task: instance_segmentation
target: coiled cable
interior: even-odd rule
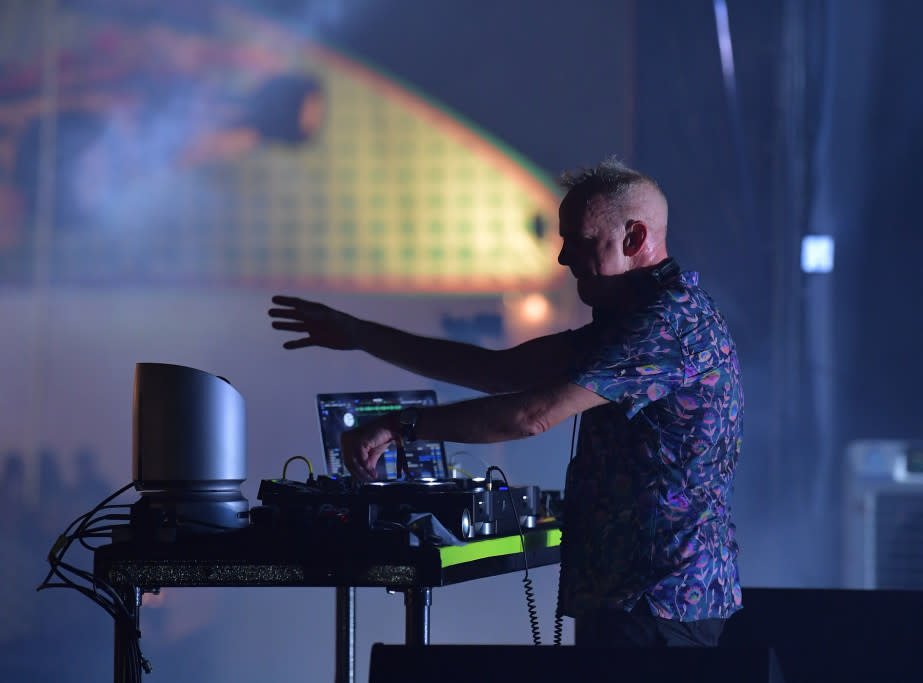
[[[491,473],[496,470],[503,479],[510,502],[512,512],[516,519],[518,531],[520,537],[524,569],[524,575],[522,579],[526,601],[532,639],[534,645],[541,645],[541,636],[535,600],[534,586],[530,577],[523,530],[516,511],[514,497],[505,474],[498,466],[489,466],[486,471],[485,480],[489,491],[491,484]]]
[[[565,545],[564,533],[565,533],[566,518],[561,526],[560,531],[561,535],[560,544],[561,560],[559,564],[558,591],[555,611],[553,637],[553,646],[559,646],[562,644],[563,634],[563,616],[561,600]],[[575,447],[578,418],[579,414],[576,414],[573,419],[572,432],[570,451],[569,466],[573,462],[575,455]]]

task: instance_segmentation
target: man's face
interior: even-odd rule
[[[563,242],[558,258],[560,264],[569,267],[577,281],[578,294],[583,302],[591,306],[598,305],[606,292],[606,284],[610,276],[621,275],[629,269],[629,260],[623,249],[624,230],[622,215],[601,198],[597,196],[589,200],[584,211],[579,202],[563,203],[559,212],[560,232]]]

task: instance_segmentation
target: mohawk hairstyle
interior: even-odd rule
[[[596,195],[603,195],[615,200],[621,199],[630,187],[640,184],[647,184],[662,192],[658,184],[650,177],[625,165],[615,156],[610,156],[592,167],[585,167],[570,171],[566,171],[559,176],[558,183],[565,189],[569,195],[581,195],[585,201]]]

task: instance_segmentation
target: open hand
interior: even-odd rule
[[[340,350],[349,350],[357,348],[357,335],[356,330],[359,320],[347,314],[319,303],[306,301],[296,297],[277,295],[271,301],[281,307],[268,309],[269,317],[280,319],[272,321],[272,327],[276,329],[302,333],[308,336],[285,342],[282,347],[289,349],[316,346]]]

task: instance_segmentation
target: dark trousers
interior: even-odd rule
[[[642,599],[630,613],[620,609],[601,609],[585,615],[578,616],[575,620],[575,645],[579,647],[713,647],[717,645],[726,620],[718,618],[687,622],[666,619],[654,616]]]

